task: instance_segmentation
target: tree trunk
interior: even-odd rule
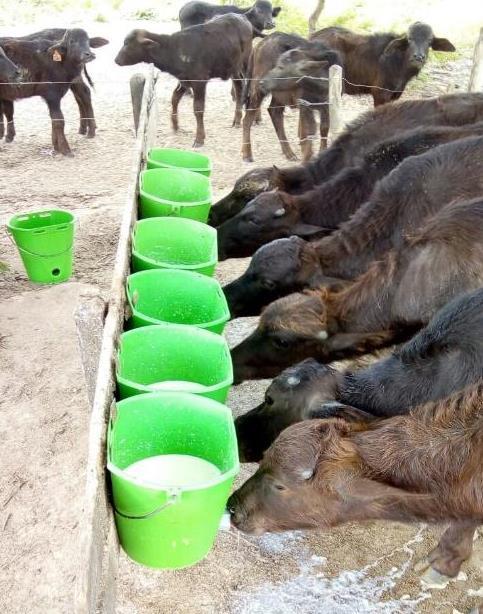
[[[309,36],[313,35],[317,29],[317,23],[323,10],[325,6],[325,0],[317,0],[317,4],[315,9],[311,16],[310,16],[308,24],[309,24]]]

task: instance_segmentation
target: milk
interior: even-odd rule
[[[169,487],[195,487],[203,484],[221,475],[221,471],[213,464],[201,458],[189,455],[175,454],[167,454],[148,457],[129,465],[124,471],[127,475],[140,481],[148,483],[153,486],[162,488]]]
[[[166,381],[158,382],[148,385],[149,390],[154,391],[168,390],[169,391],[183,392],[198,393],[206,391],[206,386],[197,382],[172,380],[174,381]]]

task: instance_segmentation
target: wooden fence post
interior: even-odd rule
[[[477,40],[474,51],[472,71],[470,76],[469,87],[470,92],[483,92],[483,28],[481,28],[478,40]]]
[[[338,65],[332,65],[329,70],[329,122],[330,120],[328,139],[328,146],[337,138],[343,128],[342,115],[341,111],[342,93],[342,68]]]
[[[130,87],[135,131],[137,135],[138,129],[140,116],[144,89],[146,80],[145,76],[141,73],[136,73],[131,77],[130,82]]]

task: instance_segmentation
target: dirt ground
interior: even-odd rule
[[[73,211],[76,217],[75,273],[71,282],[43,289],[28,282],[15,249],[4,232],[0,233],[0,259],[10,268],[0,275],[0,386],[1,422],[0,531],[3,537],[0,552],[0,611],[7,613],[39,612],[70,613],[76,574],[76,546],[83,492],[89,413],[72,315],[81,291],[91,285],[108,291],[134,140],[127,77],[140,68],[118,68],[112,60],[130,24],[96,24],[88,28],[90,33],[110,37],[112,44],[99,50],[90,71],[96,84],[94,104],[99,130],[93,141],[77,134],[77,106],[69,93],[63,101],[68,137],[76,157],[71,159],[51,155],[49,119],[42,101],[30,99],[16,106],[17,138],[13,144],[0,143],[0,225],[4,225],[13,213],[52,206]],[[460,578],[441,591],[423,588],[412,566],[434,546],[440,531],[394,524],[350,525],[324,534],[298,532],[254,539],[233,533],[220,533],[213,551],[198,565],[185,571],[165,572],[146,570],[120,554],[118,610],[119,614],[286,614],[294,612],[339,614],[428,612],[467,612],[483,591],[483,549],[480,539]],[[206,118],[207,139],[204,151],[212,157],[215,200],[228,191],[238,175],[250,168],[239,159],[241,133],[230,127],[233,109],[228,84],[209,83]],[[179,112],[182,130],[174,136],[167,121],[168,102],[175,80],[164,76],[158,87],[160,112],[159,145],[190,148],[195,126],[188,97]],[[434,95],[456,84],[465,90],[471,55],[441,69],[437,64],[426,68],[429,77],[413,85],[408,95]],[[285,164],[266,114],[262,125],[253,130],[256,165]],[[267,382],[248,382],[232,390],[228,403],[236,416],[251,408],[261,400]],[[232,321],[226,333],[232,346],[255,325],[255,318]],[[217,275],[224,282],[239,275],[248,261],[231,261],[219,264]],[[344,117],[350,119],[369,106],[368,99],[344,99]],[[287,113],[288,137],[296,143],[296,113]],[[244,480],[254,468],[243,465],[238,481]],[[176,28],[169,14],[163,31]],[[19,34],[35,28],[17,28]]]

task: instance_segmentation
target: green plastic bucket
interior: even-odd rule
[[[129,276],[126,283],[127,296],[132,313],[128,326],[132,328],[154,324],[169,323],[193,325],[217,334],[221,334],[230,315],[226,299],[218,281],[205,275],[181,270],[158,269],[138,272]]]
[[[233,482],[239,468],[236,438],[231,411],[219,403],[192,394],[160,392],[135,397],[117,403],[115,415],[110,423],[108,441],[108,468],[110,472],[117,530],[122,547],[133,560],[149,567],[178,569],[192,565],[205,557],[213,545]],[[163,489],[127,475],[124,470],[133,463],[145,458],[163,454],[186,454],[207,460],[218,468],[222,474],[201,485],[194,487],[167,487]]]
[[[152,269],[184,269],[212,276],[214,272],[218,257],[217,236],[216,229],[209,226],[193,220],[178,218],[161,217],[142,220],[135,223],[132,239],[132,268],[134,272]]]
[[[35,283],[50,284],[60,283],[69,279],[72,273],[74,229],[74,217],[70,212],[53,209],[49,210],[18,214],[11,218],[7,227],[18,249],[29,279]]]
[[[187,382],[199,387],[196,394],[224,403],[233,381],[232,362],[228,346],[223,336],[191,326],[175,324],[161,324],[137,328],[121,334],[117,365],[118,396],[122,399],[135,395],[154,391],[152,386],[164,382],[173,382],[171,390],[180,391],[176,382]],[[193,387],[183,387],[184,391],[194,392]]]
[[[203,222],[207,222],[212,199],[210,179],[200,174],[183,169],[157,169],[145,170],[140,173],[139,184],[139,212],[140,218],[146,218],[164,216],[171,216],[188,218]]]
[[[171,148],[152,148],[148,151],[147,158],[147,169],[166,168],[171,169],[176,168],[180,168],[201,174],[208,177],[211,175],[212,165],[210,158],[203,154],[196,152]]]

